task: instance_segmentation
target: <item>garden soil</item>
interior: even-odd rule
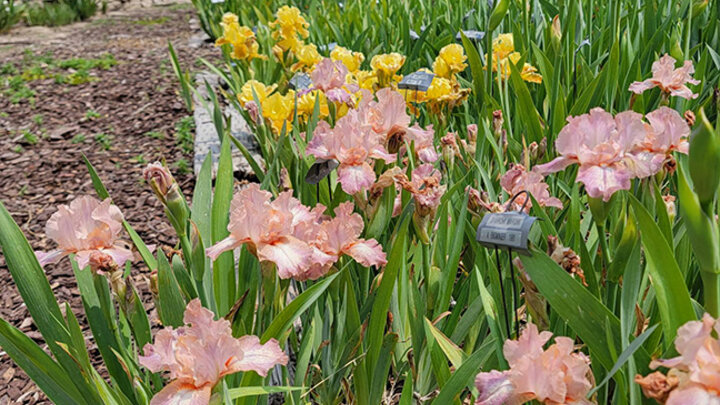
[[[57,83],[53,78],[28,81],[26,86],[35,92],[33,104],[29,99],[13,100],[0,89],[0,199],[22,229],[34,249],[49,250],[56,246],[44,235],[44,225],[60,204],[65,204],[81,195],[95,195],[81,156],[85,154],[95,166],[117,205],[145,241],[167,251],[175,245],[173,230],[165,219],[162,208],[142,178],[142,170],[147,163],[165,158],[174,170],[176,178],[188,196],[193,186],[191,155],[184,154],[176,140],[177,123],[189,115],[181,99],[167,49],[168,40],[174,44],[184,68],[196,70],[198,57],[212,58],[216,53],[209,42],[197,41],[200,32],[190,4],[156,5],[131,2],[113,7],[119,9],[86,22],[58,28],[18,27],[0,37],[0,65],[11,64],[21,73],[26,65],[37,64],[38,55],[45,55],[57,61],[73,58],[100,58],[107,53],[112,54],[118,64],[106,70],[92,69],[90,82],[74,85]],[[47,399],[5,353],[0,351],[0,405],[50,403]],[[83,324],[87,342],[96,365],[100,367],[99,355],[83,316],[82,304],[69,261],[66,259],[45,268],[52,289],[61,304],[67,303]],[[44,346],[42,338],[34,325],[1,255],[0,257],[0,316]],[[148,269],[135,261],[131,276],[156,327],[158,322],[146,281]]]

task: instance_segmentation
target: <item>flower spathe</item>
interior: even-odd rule
[[[226,319],[213,320],[213,313],[202,307],[199,299],[194,299],[187,305],[183,320],[186,326],[175,329],[168,327],[158,332],[155,338],[154,344],[146,344],[144,348],[144,356],[139,356],[139,363],[153,372],[168,371],[171,382],[152,398],[150,405],[167,405],[176,404],[205,405],[209,403],[212,389],[224,376],[242,371],[254,371],[264,377],[275,365],[287,365],[288,358],[274,338],[262,345],[258,336],[244,336],[236,339],[232,335],[230,324]]]
[[[84,196],[74,199],[69,205],[60,205],[57,212],[52,215],[46,224],[45,231],[47,236],[58,244],[58,248],[49,252],[36,251],[35,253],[41,266],[56,262],[61,258],[69,254],[76,254],[75,258],[80,268],[87,266],[93,253],[99,253],[110,258],[116,265],[121,266],[133,258],[132,252],[124,246],[119,239],[119,235],[122,230],[123,216],[119,209],[111,203],[110,198],[101,201],[89,196]]]
[[[314,130],[313,137],[306,148],[306,152],[320,159],[333,159],[339,161],[338,174],[338,179],[344,191],[349,194],[355,194],[368,188],[374,183],[376,176],[371,163],[374,159],[380,159],[390,163],[395,161],[395,156],[388,153],[380,143],[377,135],[358,110],[351,110],[337,122],[335,128],[330,128],[326,121],[321,121]]]
[[[531,171],[527,171],[523,165],[517,164],[512,164],[510,168],[501,178],[500,183],[504,190],[512,197],[523,191],[529,192],[541,206],[562,209],[563,205],[559,199],[551,196],[548,189],[548,185],[544,181],[543,176],[537,172]],[[510,209],[518,209],[525,205],[527,212],[532,207],[532,203],[525,194],[519,194],[512,204],[516,205]]]
[[[510,370],[483,372],[478,374],[475,381],[479,394],[475,405],[519,405],[534,400],[550,405],[568,404],[587,405],[595,403],[585,398],[594,385],[589,358],[581,352],[575,351],[572,339],[565,337],[556,337],[555,342],[546,349],[542,347],[553,337],[551,332],[538,332],[537,326],[530,322],[517,340],[507,340],[503,347],[503,353],[510,366]]]
[[[645,127],[640,114],[630,111],[620,113],[615,117],[600,108],[593,108],[590,113],[568,118],[568,124],[561,130],[555,143],[556,149],[562,155],[548,163],[537,166],[533,169],[543,175],[562,170],[572,164],[579,164],[577,180],[585,185],[588,195],[594,198],[601,198],[607,202],[616,191],[630,188],[630,179],[635,176],[629,165],[632,157],[630,153],[637,140],[645,137]]]
[[[675,347],[680,356],[666,360],[658,360],[650,362],[650,368],[654,369],[660,366],[670,368],[666,378],[672,381],[662,384],[669,392],[661,393],[667,396],[666,405],[704,404],[711,405],[720,404],[720,340],[716,337],[720,330],[720,322],[706,313],[700,321],[690,321],[679,328],[675,340]],[[645,378],[637,375],[636,382],[640,383],[646,395],[650,394],[653,386],[658,387],[657,377],[663,378],[662,374],[655,373]]]
[[[637,94],[641,94],[645,91],[659,86],[660,90],[668,95],[681,97],[687,99],[695,99],[699,94],[693,94],[692,90],[687,87],[687,83],[695,85],[701,83],[692,77],[694,70],[693,62],[689,60],[685,61],[682,67],[675,69],[676,60],[668,54],[666,54],[652,64],[652,70],[653,76],[641,82],[637,81],[630,85],[629,90]]]

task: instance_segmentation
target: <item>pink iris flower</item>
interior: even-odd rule
[[[692,78],[694,71],[693,62],[689,60],[685,61],[682,67],[675,69],[676,60],[667,53],[658,60],[654,62],[652,66],[653,77],[641,82],[635,82],[630,85],[629,90],[635,93],[640,94],[649,89],[654,87],[658,87],[664,92],[670,95],[690,99],[696,98],[699,94],[693,94],[692,90],[687,87],[686,83],[696,85],[701,82]]]
[[[652,112],[648,113],[646,117],[649,123],[646,127],[645,136],[635,146],[632,151],[632,158],[634,165],[634,170],[637,177],[644,178],[652,175],[660,171],[671,153],[675,151],[686,154],[688,153],[689,145],[688,138],[690,133],[690,129],[687,123],[676,110],[663,106]]]
[[[561,156],[548,163],[537,166],[533,170],[544,175],[562,170],[575,163],[579,164],[577,180],[585,185],[587,193],[594,198],[601,198],[607,202],[615,191],[630,189],[630,180],[635,175],[629,166],[630,152],[637,140],[645,137],[645,127],[640,114],[630,111],[619,113],[615,118],[609,113],[600,108],[594,108],[587,114],[568,118],[568,123],[560,132],[555,144]]]
[[[326,253],[333,256],[337,261],[342,254],[350,256],[359,263],[366,267],[373,266],[382,266],[387,263],[386,256],[378,242],[374,239],[367,240],[359,238],[363,231],[364,225],[362,217],[358,214],[353,212],[354,206],[352,202],[345,202],[340,204],[335,210],[335,218],[329,219],[324,221],[320,224],[324,234],[319,245],[320,249]]]
[[[340,89],[345,85],[347,76],[349,72],[346,66],[340,61],[334,61],[329,58],[323,58],[316,66],[311,75],[312,82],[314,87],[323,91],[326,92],[332,89]]]
[[[339,162],[338,173],[338,179],[344,191],[349,194],[354,194],[369,188],[374,182],[376,177],[371,163],[376,159],[380,159],[390,163],[395,161],[395,156],[388,153],[384,147],[379,143],[378,138],[371,126],[364,122],[358,110],[351,110],[337,122],[335,128],[331,128],[325,121],[320,122],[313,133],[313,137],[305,151],[319,159],[333,159]]]
[[[512,197],[524,190],[530,193],[538,202],[541,206],[552,207],[562,209],[563,205],[559,199],[550,196],[548,186],[544,181],[543,175],[533,171],[527,171],[523,165],[517,164],[513,164],[509,170],[502,176],[500,183],[504,190]],[[532,201],[526,201],[529,198],[524,194],[520,194],[514,200],[512,209],[520,209],[524,204],[528,213],[532,205]]]
[[[701,321],[690,321],[679,328],[675,342],[675,347],[680,356],[671,359],[652,361],[650,367],[654,369],[660,366],[671,368],[667,378],[675,380],[675,385],[667,398],[666,405],[704,404],[713,405],[720,405],[720,340],[712,334],[720,334],[720,321],[712,318],[709,314],[705,314]]]
[[[207,256],[214,260],[222,253],[246,244],[250,252],[256,255],[261,262],[265,261],[275,263],[279,277],[284,279],[299,276],[305,272],[313,263],[317,256],[313,248],[295,235],[295,227],[303,219],[301,210],[292,210],[296,205],[290,191],[281,193],[276,200],[271,201],[272,194],[259,188],[259,184],[250,184],[234,196],[231,203],[230,220],[228,226],[229,236],[212,246],[206,249]]]
[[[90,257],[94,252],[96,257],[100,254],[105,258],[109,257],[116,265],[121,266],[133,258],[132,252],[123,245],[119,238],[122,227],[123,216],[119,209],[111,203],[109,198],[101,202],[91,196],[84,196],[73,200],[69,205],[60,205],[57,211],[51,216],[46,225],[46,235],[58,244],[58,248],[49,252],[35,251],[36,256],[41,266],[56,262],[63,257],[74,252],[79,267],[84,268],[90,262]]]
[[[433,163],[439,158],[434,145],[434,132],[431,125],[427,129],[423,129],[417,124],[410,126],[411,118],[407,113],[407,106],[402,94],[390,88],[383,88],[376,93],[377,102],[370,102],[367,106],[367,118],[373,129],[380,138],[380,142],[388,146],[389,150],[392,151],[400,149],[405,141],[414,143],[415,150],[420,160],[426,163]]]
[[[281,193],[274,201],[270,192],[261,190],[257,184],[252,184],[236,194],[231,203],[230,221],[228,226],[229,236],[206,250],[206,254],[214,260],[222,253],[240,246],[246,244],[250,252],[257,256],[261,262],[270,262],[276,265],[279,278],[292,278],[299,281],[318,278],[326,274],[341,255],[346,254],[365,266],[381,266],[386,263],[385,254],[376,239],[365,240],[359,238],[363,229],[362,217],[358,214],[353,214],[353,203],[343,203],[335,210],[337,218],[330,218],[324,214],[326,207],[320,204],[312,209],[303,205],[288,191]]]
[[[555,343],[543,350],[543,346],[552,338],[552,333],[546,331],[539,333],[536,326],[530,322],[517,341],[507,340],[504,345],[503,352],[510,366],[509,371],[494,371],[478,373],[475,383],[479,394],[475,405],[519,405],[534,400],[544,404],[564,404],[587,405],[594,403],[585,397],[594,385],[589,357],[574,350],[573,340],[566,337],[555,337]]]
[[[202,307],[199,299],[194,299],[188,304],[184,314],[184,323],[192,325],[175,329],[168,327],[158,332],[155,338],[154,344],[146,344],[144,348],[144,356],[139,356],[139,363],[153,372],[168,371],[171,382],[152,398],[150,405],[170,405],[174,404],[205,405],[209,403],[213,387],[226,375],[242,371],[254,371],[264,377],[275,365],[286,365],[289,359],[274,338],[262,345],[258,336],[244,336],[236,339],[232,336],[230,324],[226,319],[213,320],[213,313]]]

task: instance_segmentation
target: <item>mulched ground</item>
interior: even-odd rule
[[[20,69],[30,49],[36,55],[51,52],[54,59],[59,60],[75,57],[98,58],[107,52],[113,55],[119,64],[107,70],[91,70],[98,80],[78,85],[57,84],[54,79],[35,80],[27,85],[36,92],[34,105],[26,101],[14,104],[0,92],[0,200],[11,213],[35,249],[51,249],[55,244],[44,236],[45,223],[59,204],[67,203],[80,195],[95,195],[81,156],[83,152],[92,161],[120,209],[146,242],[166,246],[175,245],[173,232],[149,187],[143,183],[141,173],[146,163],[163,158],[171,164],[184,160],[191,169],[192,156],[183,154],[175,141],[176,123],[188,115],[177,93],[178,86],[168,57],[167,42],[172,41],[184,66],[193,69],[198,57],[212,58],[216,53],[208,43],[198,48],[189,48],[189,37],[199,34],[189,23],[194,17],[191,6],[176,6],[132,9],[95,18],[93,22],[65,28],[70,34],[58,41],[48,43],[41,38],[30,39],[26,44],[0,47],[0,65],[10,63]],[[48,403],[47,399],[6,354],[0,352],[0,405],[15,403],[31,404]],[[0,315],[38,342],[42,342],[0,254]],[[45,269],[59,303],[68,302],[76,315],[82,319],[82,305],[69,263],[67,259]],[[142,277],[148,271],[136,262],[133,277],[151,314],[150,294]],[[175,170],[176,178],[188,195],[193,186],[192,175]],[[94,137],[101,132],[109,136],[108,151]],[[23,129],[39,136],[35,145],[22,136]],[[164,135],[148,136],[149,131]],[[97,350],[93,349],[92,354],[98,358]]]

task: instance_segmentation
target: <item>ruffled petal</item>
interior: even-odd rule
[[[630,85],[628,90],[632,92],[637,94],[641,94],[645,91],[653,88],[657,86],[657,85],[652,79],[648,79],[643,81],[635,81]]]
[[[232,234],[214,245],[210,247],[205,250],[206,255],[213,260],[216,260],[219,255],[227,251],[232,250],[242,245],[246,241],[240,241],[236,239]]]
[[[543,175],[543,176],[548,174],[553,173],[564,170],[567,167],[577,162],[577,160],[563,156],[560,156],[547,163],[540,165],[534,166],[533,170]]]
[[[292,237],[289,237],[277,243],[273,244],[266,244],[258,246],[258,257],[260,261],[269,261],[276,264],[278,276],[283,279],[291,278],[302,273],[312,265],[313,249],[304,242]]]
[[[508,399],[513,395],[514,387],[508,376],[508,372],[501,372],[493,369],[492,371],[479,373],[476,377],[475,381],[475,385],[479,392],[479,395],[475,403],[477,405],[502,405],[506,404]]]
[[[209,384],[201,388],[197,388],[191,384],[186,383],[179,380],[175,380],[167,385],[150,400],[150,405],[208,405],[210,401],[212,388]]]
[[[691,385],[681,388],[677,388],[671,392],[665,404],[666,405],[720,405],[720,396],[713,392],[708,391],[701,386],[695,385]]]
[[[41,267],[43,267],[48,264],[55,263],[63,257],[68,254],[65,250],[56,249],[48,252],[38,251],[34,252],[39,263]]]
[[[341,184],[343,191],[349,194],[354,194],[362,190],[369,188],[375,182],[375,173],[372,168],[368,163],[364,162],[362,164],[356,165],[349,165],[341,164],[338,169],[338,180]]]
[[[277,365],[286,365],[288,361],[288,357],[280,347],[277,340],[271,339],[263,345],[257,336],[248,335],[238,338],[239,343],[238,348],[240,352],[236,357],[231,367],[243,371],[255,371],[261,376],[265,377],[270,369]]]
[[[356,261],[366,267],[375,266],[379,267],[384,266],[387,262],[386,255],[381,246],[375,239],[365,240],[361,239],[344,248],[344,251]]]
[[[583,183],[589,196],[595,198],[602,198],[605,202],[609,201],[612,195],[619,190],[626,190],[630,188],[630,180],[632,176],[631,172],[623,167],[617,166],[589,166],[585,165],[580,167],[576,180]]]
[[[101,249],[100,251],[110,256],[117,265],[121,267],[124,266],[127,261],[133,261],[133,252],[123,247],[116,246],[108,249]]]

